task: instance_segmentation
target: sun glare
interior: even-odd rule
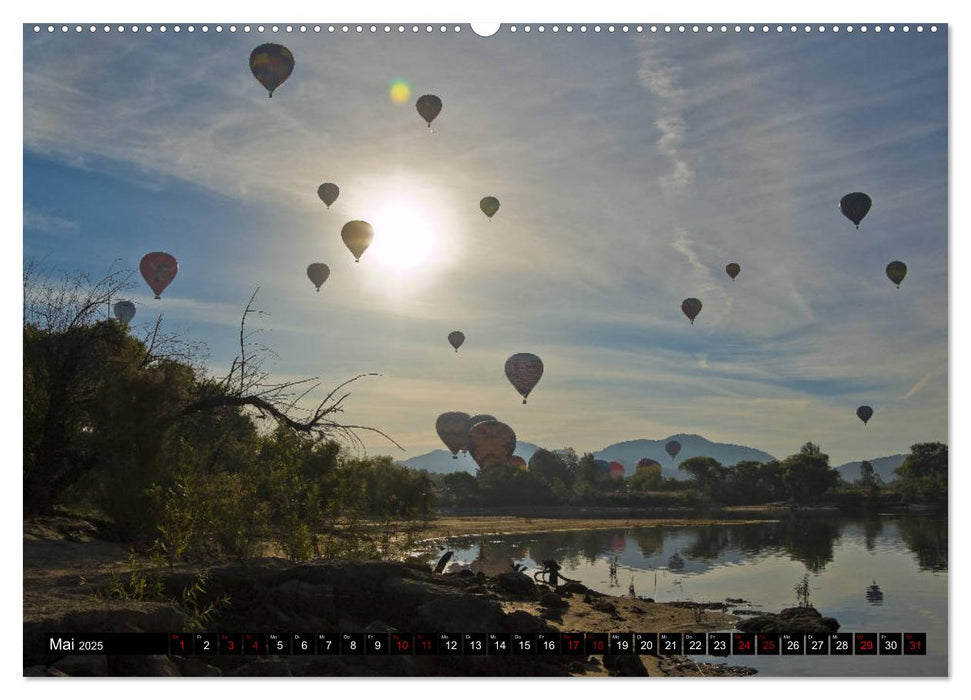
[[[373,242],[368,251],[369,257],[382,266],[401,272],[416,270],[431,260],[438,237],[438,228],[433,215],[427,209],[410,201],[402,199],[394,199],[382,204],[371,216],[375,233]]]

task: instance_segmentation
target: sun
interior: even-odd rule
[[[432,212],[424,206],[402,197],[388,200],[377,206],[371,217],[371,222],[375,232],[373,241],[368,251],[368,257],[380,266],[399,272],[410,272],[420,269],[432,260],[439,237],[438,223]]]

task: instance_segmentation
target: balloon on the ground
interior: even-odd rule
[[[616,479],[623,479],[625,475],[625,468],[622,463],[615,461],[609,462],[609,474],[611,478]]]
[[[527,471],[527,462],[521,456],[513,455],[510,459],[508,463],[511,466],[518,468],[523,471]]]
[[[355,258],[355,262],[359,262],[360,258],[373,240],[374,234],[372,226],[368,223],[364,221],[355,220],[347,223],[343,226],[341,233],[342,238],[347,248],[351,251]]]
[[[275,90],[286,81],[293,71],[295,63],[293,55],[285,46],[268,42],[259,46],[252,51],[249,60],[250,68],[254,76],[268,91],[271,99]]]
[[[665,444],[665,450],[673,460],[681,450],[681,443],[675,440],[672,440]]]
[[[338,186],[333,183],[322,183],[318,189],[318,195],[325,204],[328,209],[335,202],[339,195],[340,191]]]
[[[420,96],[416,103],[416,108],[421,117],[425,120],[429,128],[431,128],[431,123],[438,115],[441,111],[442,107],[442,100],[436,95],[427,94]]]
[[[460,331],[453,331],[448,334],[448,341],[457,353],[459,347],[464,343],[465,339],[464,333]]]
[[[866,425],[872,416],[873,414],[873,410],[870,406],[864,405],[858,408],[856,412],[859,419]]]
[[[527,403],[526,399],[543,375],[544,367],[542,360],[536,355],[529,353],[517,353],[508,358],[505,364],[505,373],[508,379],[519,393],[523,396],[523,404]]]
[[[310,264],[307,269],[307,275],[315,286],[318,293],[320,288],[328,278],[330,273],[329,267],[325,264],[319,262]]]
[[[160,299],[160,295],[176,276],[178,271],[178,261],[171,255],[164,252],[151,252],[142,258],[139,266],[141,274],[154,293],[156,299]]]
[[[517,440],[514,432],[508,425],[493,420],[479,422],[468,431],[468,450],[473,459],[480,468],[496,464],[507,464],[512,456],[515,449]]]
[[[455,460],[459,451],[468,449],[469,429],[469,414],[462,412],[447,412],[440,415],[436,421],[436,431],[451,453]]]
[[[740,265],[737,263],[729,263],[726,267],[726,271],[733,281],[737,277],[740,272]]]
[[[860,192],[854,192],[843,196],[839,203],[839,208],[843,215],[852,221],[858,230],[861,221],[866,216],[872,205],[872,200],[867,194]]]
[[[681,307],[683,312],[689,319],[693,325],[694,320],[700,312],[702,308],[702,302],[695,298],[687,298],[682,303]]]
[[[124,324],[128,324],[136,314],[136,306],[130,301],[118,301],[114,306],[113,309],[115,317]]]
[[[608,475],[610,470],[610,463],[605,460],[597,459],[593,461],[603,475]]]
[[[661,467],[660,463],[650,458],[645,458],[640,459],[637,463],[635,469],[636,472],[639,473],[647,469],[655,466],[659,468]]]
[[[893,261],[886,266],[886,273],[889,279],[896,285],[898,289],[900,284],[907,274],[907,267],[902,261]]]
[[[492,196],[487,196],[480,201],[480,208],[482,211],[490,220],[498,210],[500,206],[500,203],[498,199]]]

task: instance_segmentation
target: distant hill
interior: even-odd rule
[[[699,435],[691,434],[677,434],[658,440],[641,439],[613,444],[595,453],[595,457],[609,461],[617,461],[623,464],[628,475],[633,473],[637,462],[644,457],[656,460],[662,465],[663,476],[685,479],[689,476],[676,468],[682,460],[697,456],[712,457],[724,466],[731,466],[741,461],[750,460],[765,462],[775,459],[771,454],[755,448],[731,444],[713,442]],[[665,450],[665,446],[671,439],[681,443],[681,450],[673,461]]]
[[[415,469],[423,469],[433,473],[450,473],[462,471],[474,474],[479,469],[470,455],[459,452],[457,459],[453,459],[449,451],[442,449],[437,449],[427,453],[401,461],[400,463]],[[522,456],[527,462],[539,447],[531,443],[519,441],[513,455]]]
[[[895,480],[894,470],[902,464],[907,455],[905,454],[897,454],[878,458],[872,458],[868,460],[873,466],[875,474],[879,475],[884,482],[888,483]],[[842,478],[846,481],[851,483],[857,481],[861,475],[860,471],[861,461],[854,461],[835,467],[840,473]]]

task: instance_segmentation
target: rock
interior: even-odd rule
[[[547,608],[554,609],[569,608],[569,603],[564,600],[560,595],[551,591],[548,591],[541,594],[540,599],[540,605]]]
[[[586,593],[589,589],[581,583],[575,582],[568,582],[556,588],[556,593],[574,593],[581,594]]]
[[[590,606],[595,610],[612,615],[616,615],[616,607],[614,603],[607,601],[594,601]]]
[[[23,670],[23,677],[41,677],[48,676],[47,667],[43,665],[35,665],[33,666],[25,667]]]
[[[454,631],[458,625],[465,632],[492,632],[503,628],[503,611],[497,602],[478,597],[452,595],[427,602],[416,609],[410,624],[402,627],[402,629],[417,629],[432,632]]]
[[[767,633],[814,633],[827,634],[839,629],[839,623],[831,617],[824,618],[818,611],[811,607],[786,608],[777,614],[763,614],[740,621],[736,626],[741,632]]]
[[[377,633],[386,633],[397,632],[397,629],[380,620],[375,620],[369,623],[365,629],[366,632]]]
[[[169,656],[155,655],[114,655],[108,658],[108,671],[112,676],[153,677],[164,677],[181,676],[180,670]]]
[[[503,628],[511,632],[529,633],[548,632],[557,632],[556,628],[547,625],[542,619],[532,615],[526,611],[518,610],[506,614],[503,623]]]
[[[64,657],[52,664],[51,668],[69,676],[82,676],[87,677],[107,675],[107,661],[108,657],[105,655],[73,655]]]
[[[532,595],[536,587],[534,582],[528,575],[518,572],[508,572],[497,575],[497,589],[504,593],[516,596],[525,596]]]
[[[251,676],[274,677],[287,677],[292,676],[288,661],[281,659],[261,659],[239,667],[224,675],[231,676]]]
[[[172,657],[173,661],[179,670],[180,674],[187,677],[198,677],[221,676],[222,672],[217,668],[202,661],[196,657]]]
[[[609,671],[611,676],[637,676],[641,677],[650,676],[640,657],[636,655],[604,655],[603,660],[603,665],[605,669]]]

